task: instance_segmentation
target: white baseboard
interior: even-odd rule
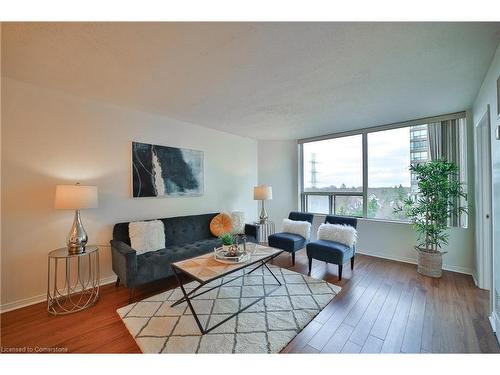
[[[500,327],[500,319],[494,310],[489,317],[490,323],[495,334],[498,343],[500,346],[500,331],[499,333]]]
[[[478,284],[476,273],[473,271],[471,275],[473,279],[474,283],[476,287],[479,287],[479,282]]]
[[[9,311],[15,310],[20,308],[47,301],[47,294],[45,293],[40,295],[39,295],[7,303],[0,305],[0,313],[5,313]],[[100,286],[116,282],[116,276],[109,276],[111,277],[102,278],[100,281]]]
[[[388,256],[384,254],[375,253],[361,250],[357,250],[356,253],[375,257],[385,259],[397,261],[416,265],[417,263],[416,259],[408,257],[402,257]],[[449,265],[443,264],[443,270],[445,270],[465,274],[472,275],[472,269],[464,267],[459,266]]]
[[[489,317],[489,320],[494,333],[498,332],[496,330],[496,328],[497,324],[495,320],[496,320],[494,316],[495,316],[495,314],[493,311],[492,313]]]

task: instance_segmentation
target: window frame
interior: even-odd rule
[[[329,215],[334,215],[335,209],[334,204],[335,196],[362,196],[363,208],[363,216],[357,217],[364,220],[387,222],[405,224],[410,224],[409,221],[394,219],[372,218],[368,218],[368,134],[382,131],[414,126],[420,126],[443,121],[457,119],[464,119],[467,121],[466,111],[462,111],[443,115],[412,120],[408,121],[370,127],[354,130],[301,139],[297,140],[298,148],[298,177],[299,175],[298,188],[299,193],[298,202],[301,211],[306,213],[307,207],[307,196],[311,195],[328,196],[329,202]],[[308,192],[304,191],[304,171],[303,165],[304,159],[303,148],[303,144],[307,143],[351,136],[362,135],[362,191],[322,192]],[[327,214],[311,212],[319,216],[324,216]],[[468,150],[464,151],[467,155]],[[464,143],[468,146],[468,142]],[[419,132],[419,129],[414,130]],[[468,164],[465,168],[468,169]]]

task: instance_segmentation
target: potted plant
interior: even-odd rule
[[[235,237],[230,233],[225,233],[218,237],[222,241],[223,247],[223,251],[230,256],[237,256],[239,251],[238,252],[239,248],[237,244]]]
[[[410,171],[415,174],[418,182],[418,192],[404,200],[402,205],[397,205],[394,210],[394,214],[402,212],[412,223],[417,235],[417,244],[415,248],[418,254],[417,269],[419,273],[427,276],[439,278],[442,274],[442,255],[446,253],[441,251],[442,245],[448,244],[448,236],[447,232],[449,217],[456,217],[461,213],[467,213],[467,207],[459,206],[460,198],[468,199],[459,180],[457,164],[441,160],[437,160],[410,166]]]

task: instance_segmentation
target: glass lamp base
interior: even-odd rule
[[[69,254],[79,254],[84,252],[88,239],[88,237],[82,224],[79,210],[75,210],[75,215],[72,227],[68,236],[67,245]]]

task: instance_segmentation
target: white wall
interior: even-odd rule
[[[298,209],[298,199],[297,146],[296,142],[259,141],[259,163],[258,168],[259,182],[273,186],[273,201],[267,203],[268,211],[272,213],[271,217],[277,224],[278,231],[283,218],[287,216],[289,211]],[[415,244],[415,234],[410,224],[359,219],[359,237],[358,252],[370,255],[407,262],[416,262],[416,253],[413,249]],[[449,246],[444,248],[448,253],[444,255],[444,269],[470,274],[472,273],[474,250],[474,209],[471,208],[469,220],[470,225],[468,229],[456,228],[450,228]],[[472,152],[471,124],[468,124],[469,134],[469,195],[474,198],[474,182]],[[324,221],[324,216],[318,214],[313,221],[312,238],[315,239],[317,229],[320,223]]]
[[[493,211],[492,213],[493,241],[493,247],[495,267],[495,273],[494,277],[495,289],[500,293],[500,195],[500,140],[496,140],[495,135],[495,130],[500,124],[500,116],[498,116],[497,97],[497,80],[500,76],[500,44],[499,44],[492,62],[473,105],[472,114],[474,124],[478,123],[485,112],[488,104],[490,108],[491,140],[492,176]]]
[[[2,225],[1,302],[3,310],[43,299],[46,292],[47,272],[47,253],[52,249],[63,246],[72,221],[72,212],[54,210],[55,184],[78,182],[97,185],[99,190],[99,209],[82,211],[83,222],[89,235],[89,243],[109,245],[113,223],[123,221],[214,212],[226,210],[243,210],[249,219],[254,219],[258,207],[252,196],[253,187],[257,182],[257,141],[150,114],[130,110],[34,86],[3,77],[1,84],[2,92]],[[186,198],[130,198],[131,141],[195,149],[204,151],[205,165],[205,193],[202,197]],[[105,281],[112,277],[109,247],[102,247],[101,252],[101,275]]]
[[[268,185],[272,186],[273,190],[273,199],[266,202],[266,209],[270,219],[275,223],[277,231],[281,229],[283,218],[288,217],[289,212],[298,209],[298,190],[297,181],[298,177],[297,144],[295,141],[258,141],[258,178],[259,184]]]

